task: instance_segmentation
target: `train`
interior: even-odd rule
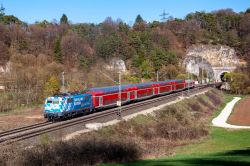
[[[90,113],[94,112],[98,110],[103,110],[120,105],[128,104],[133,102],[137,102],[158,96],[170,94],[175,92],[187,90],[195,87],[195,81],[191,80],[165,80],[167,81],[154,82],[150,82],[134,84],[130,84],[118,86],[114,86],[102,87],[91,88],[83,92],[68,93],[64,93],[49,97],[45,98],[44,111],[44,118],[46,118],[50,121],[51,120],[71,118],[77,115]]]

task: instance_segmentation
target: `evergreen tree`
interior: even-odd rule
[[[66,15],[67,14],[63,14],[60,20],[60,24],[68,24],[68,19]]]
[[[61,48],[60,44],[61,46],[61,38],[59,37],[58,36],[55,43],[54,52],[54,58],[56,61],[61,63],[62,61]]]
[[[141,15],[137,15],[135,22],[133,26],[133,28],[134,30],[142,32],[146,30],[146,22],[142,19]]]
[[[151,54],[150,59],[153,64],[155,71],[159,70],[164,66],[166,66],[171,64],[177,66],[178,64],[178,58],[174,52],[168,52],[163,49],[159,48],[155,48],[155,49],[151,51]]]
[[[120,32],[125,33],[127,35],[129,31],[129,27],[126,23],[120,22],[118,26],[119,33]]]
[[[1,16],[1,13],[0,15],[0,19],[3,23],[8,25],[13,24],[20,24],[18,25],[24,24],[22,25],[26,24],[20,20],[16,17],[12,15],[7,15]]]
[[[142,77],[147,79],[151,78],[153,74],[153,69],[154,71],[151,61],[148,59],[146,59],[146,61],[145,59],[139,67],[139,71]]]
[[[5,17],[5,12],[4,14],[5,9],[1,3],[0,12],[0,22],[4,21],[3,20],[4,15]]]
[[[106,37],[102,37],[97,40],[96,45],[96,51],[97,55],[107,60],[112,57],[116,54],[118,54],[119,48],[121,48],[122,40],[117,34],[114,34]]]
[[[36,21],[35,24],[42,26],[40,27],[46,28],[49,23],[47,20],[44,20],[40,22],[38,21]]]
[[[0,17],[4,16],[5,15],[4,10],[5,12],[5,9],[1,3],[0,12]]]
[[[246,13],[250,13],[250,7],[244,12]]]
[[[137,16],[135,22],[135,24],[141,23],[145,22],[144,21],[141,16],[140,14],[138,15]]]

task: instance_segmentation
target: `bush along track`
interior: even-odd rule
[[[218,90],[213,90],[202,95],[196,96],[182,101],[174,105],[168,106],[149,115],[141,115],[133,119],[127,121],[123,121],[113,126],[109,126],[97,131],[94,131],[80,136],[72,140],[64,142],[51,142],[48,140],[43,140],[41,145],[29,149],[13,151],[11,147],[7,147],[1,148],[0,164],[31,165],[59,165],[63,164],[70,165],[94,165],[100,163],[125,162],[165,155],[172,155],[174,147],[187,144],[208,135],[209,131],[209,121],[213,113],[223,102],[223,96]]]

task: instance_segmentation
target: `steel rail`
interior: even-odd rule
[[[38,123],[35,124],[22,127],[9,130],[1,132],[0,133],[0,137],[1,137],[12,134],[27,130],[28,129],[33,129],[39,127],[45,126],[50,124],[53,122],[49,122],[48,121],[44,122]]]

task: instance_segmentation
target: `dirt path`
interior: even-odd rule
[[[238,129],[250,129],[250,126],[246,126],[234,125],[228,124],[227,121],[233,109],[235,104],[242,98],[239,97],[234,97],[234,99],[228,103],[227,104],[225,107],[217,117],[212,120],[212,124],[217,127],[227,128]]]
[[[250,126],[250,97],[246,97],[237,104],[236,105],[233,111],[228,120],[229,125],[230,124],[246,126]]]
[[[3,131],[9,130],[11,129],[20,127],[37,123],[44,121],[42,108],[36,107],[38,108],[32,108],[24,109],[12,112],[8,113],[10,114],[2,115],[0,113],[0,132]]]

